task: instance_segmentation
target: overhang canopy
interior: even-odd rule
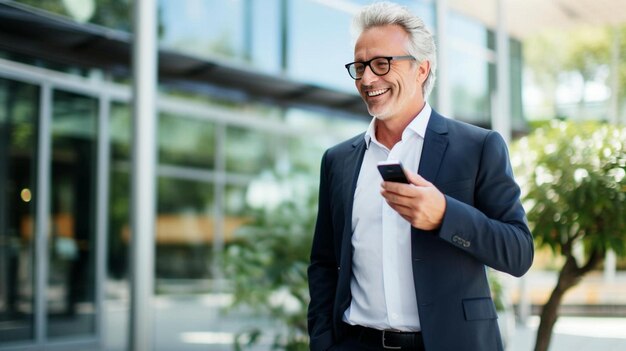
[[[82,24],[36,9],[0,0],[0,48],[35,57],[40,57],[67,64],[100,68],[116,73],[129,74],[132,37],[127,33],[91,24]],[[182,54],[171,50],[161,49],[159,53],[159,81],[214,87],[226,91],[230,90],[246,96],[284,105],[302,105],[333,109],[353,114],[368,116],[366,109],[358,95],[291,80],[285,77],[271,75],[209,59]],[[505,11],[507,31],[514,37],[521,39],[550,28],[566,29],[582,25],[616,25],[626,23],[626,4],[621,0],[448,0],[450,8],[477,20],[491,28],[497,28],[497,2],[502,1]]]
[[[608,25],[618,25],[626,23],[626,1],[622,0],[474,0],[470,1],[464,0],[448,0],[450,8],[477,20],[490,28],[495,29],[497,24],[498,1],[503,3],[506,19],[506,31],[515,38],[522,39],[549,29],[569,29],[579,26],[589,25],[593,26]]]
[[[13,3],[0,2],[0,47],[9,51],[35,57],[39,57],[65,64],[99,68],[115,73],[130,74],[132,43],[132,36],[126,33],[91,24],[81,24],[47,12]],[[357,95],[288,79],[226,64],[215,60],[195,57],[160,48],[158,57],[159,69],[159,81],[179,83],[183,85],[209,86],[222,91],[234,91],[245,96],[287,106],[306,106],[336,110],[342,112],[369,117],[361,98]]]

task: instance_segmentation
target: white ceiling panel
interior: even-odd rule
[[[471,0],[449,0],[450,8],[479,21],[492,28],[496,28],[497,20],[497,3],[501,1],[505,8],[506,26],[508,31],[511,35],[520,39],[544,30],[553,29],[566,29],[587,25],[617,25],[626,23],[626,0]]]

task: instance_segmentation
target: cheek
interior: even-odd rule
[[[360,85],[358,81],[356,79],[354,82],[356,90],[360,93],[361,93]]]
[[[419,83],[417,78],[414,80],[403,80],[401,83],[403,90],[406,94],[408,94],[412,95],[418,87]]]

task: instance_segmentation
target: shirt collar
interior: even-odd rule
[[[409,124],[403,132],[402,138],[405,139],[408,133],[415,133],[423,139],[425,138],[425,134],[432,110],[431,106],[426,102],[423,108],[418,114]],[[366,147],[369,148],[372,139],[376,141],[375,130],[375,125],[376,117],[373,117],[368,127],[364,137],[366,143]]]

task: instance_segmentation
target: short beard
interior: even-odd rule
[[[368,109],[368,112],[370,112],[370,115],[377,119],[381,121],[386,121],[390,119],[391,119],[391,115],[389,113],[385,113],[388,111],[382,111],[384,112],[380,115],[376,115],[373,113],[371,113]]]

